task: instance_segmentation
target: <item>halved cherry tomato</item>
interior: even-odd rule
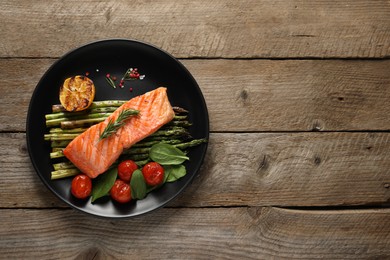
[[[114,184],[110,191],[110,196],[111,194],[112,199],[120,203],[125,203],[130,201],[131,199],[131,189],[129,184],[120,179],[117,179]]]
[[[91,178],[84,174],[79,174],[74,177],[71,184],[71,192],[75,197],[80,199],[84,199],[90,196],[92,189],[92,183]]]
[[[139,168],[138,167],[136,163],[132,160],[124,160],[126,161],[122,161],[118,166],[118,174],[119,178],[126,182],[130,182],[131,178],[132,175],[135,170]]]
[[[142,173],[144,177],[146,184],[151,185],[149,186],[154,186],[158,185],[162,183],[164,179],[164,169],[159,163],[155,162],[148,162],[142,169]]]

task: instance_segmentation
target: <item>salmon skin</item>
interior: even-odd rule
[[[116,110],[104,121],[98,124],[92,126],[69,143],[62,153],[82,172],[92,178],[94,178],[103,173],[114,163],[125,149],[129,148],[134,144],[157,131],[162,126],[171,121],[174,117],[174,112],[167,96],[167,89],[164,87],[160,87],[154,90],[133,98],[121,106]],[[125,109],[132,109],[139,110],[139,115],[130,117],[122,127],[115,133],[105,139],[99,140],[100,135],[111,120],[116,120],[120,112]]]

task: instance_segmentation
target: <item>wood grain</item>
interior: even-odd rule
[[[198,82],[205,97],[209,110],[211,131],[321,131],[390,130],[390,85],[389,60],[377,61],[301,60],[181,60],[191,72]],[[0,59],[0,70],[2,74],[0,80],[0,131],[25,131],[25,123],[28,105],[33,91],[40,78],[56,59]]]
[[[239,1],[119,0],[51,1],[3,0],[0,6],[0,258],[11,259],[321,259],[390,259],[390,35],[390,0],[257,0]],[[211,130],[208,152],[200,172],[181,195],[163,208],[143,216],[119,220],[93,217],[73,209],[52,194],[41,181],[31,165],[26,146],[26,116],[31,95],[40,78],[55,61],[70,50],[90,42],[110,38],[126,38],[148,42],[174,55],[188,68],[198,82],[208,105]]]
[[[42,183],[34,169],[28,155],[25,134],[11,133],[2,133],[0,136],[0,166],[1,170],[0,179],[0,188],[1,192],[0,201],[0,208],[7,207],[17,208],[20,207],[64,207],[65,205],[49,191],[49,189]]]
[[[360,0],[342,0],[300,1],[268,0],[234,1],[230,0],[206,1],[202,0],[190,1],[171,0],[167,1],[113,1],[59,1],[35,1],[19,0],[17,1],[2,1],[0,11],[1,36],[0,45],[0,57],[59,57],[69,50],[92,41],[109,38],[129,38],[149,42],[167,51],[180,58],[194,57],[259,58],[284,58],[309,57],[332,58],[336,57],[351,58],[377,58],[390,57],[390,3],[385,0],[368,1]]]
[[[301,211],[273,208],[255,208],[161,209],[151,214],[136,218],[118,221],[90,217],[72,210],[1,210],[0,219],[0,227],[2,238],[0,242],[0,253],[14,259],[28,258],[95,259],[211,259],[268,259],[272,258],[285,259],[357,259],[382,259],[390,257],[390,210],[310,211]],[[19,239],[23,233],[23,240]]]
[[[229,133],[211,133],[208,152],[200,172],[192,183],[182,195],[169,206],[176,207],[267,206],[301,207],[326,206],[385,205],[390,201],[390,162],[387,157],[390,152],[390,133],[282,133],[278,134],[254,133],[233,134]],[[2,193],[0,200],[0,208],[16,208],[21,207],[34,208],[65,207],[65,205],[52,195],[41,182],[31,166],[25,146],[25,134],[3,133],[0,137],[0,166],[3,172],[0,176],[0,189]]]
[[[205,96],[210,115],[211,127],[212,131],[313,131],[368,130],[390,130],[390,125],[390,87],[389,61],[328,61],[306,60],[302,61],[292,60],[281,61],[247,60],[236,61],[218,60],[209,61],[205,60],[194,62],[184,62],[198,81]]]
[[[390,152],[390,133],[298,133],[260,134],[252,133],[235,134],[225,133],[211,135],[210,147],[204,166],[199,176],[189,188],[178,205],[197,206],[238,206],[242,205],[259,206],[271,205],[286,206],[342,206],[376,204],[386,204],[390,198],[389,184],[390,180],[390,162],[387,157]]]

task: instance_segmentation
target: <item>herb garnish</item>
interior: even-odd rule
[[[149,152],[149,155],[152,160],[162,165],[178,165],[183,163],[185,161],[190,159],[186,156],[184,152],[172,145],[164,143],[159,143],[152,146]]]
[[[138,68],[129,68],[125,73],[122,78],[122,80],[131,80],[140,79],[140,80],[144,79],[145,75],[140,75],[138,71]]]
[[[130,109],[123,109],[119,114],[117,118],[114,122],[111,119],[109,122],[101,135],[100,134],[99,140],[101,140],[108,137],[114,133],[121,127],[125,124],[125,121],[131,116],[140,114],[138,110]]]
[[[109,170],[103,174],[99,175],[98,177],[93,180],[92,199],[91,203],[92,202],[93,202],[99,198],[108,195],[110,190],[114,183],[117,177],[118,172],[117,167],[114,167]]]
[[[108,83],[108,84],[114,88],[116,88],[116,86],[114,80],[112,79],[110,74],[107,74],[105,78]]]

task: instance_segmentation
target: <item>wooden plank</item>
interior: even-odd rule
[[[68,259],[130,259],[268,259],[272,258],[285,259],[315,259],[319,258],[334,259],[382,259],[390,257],[390,210],[312,211],[303,211],[272,208],[206,208],[202,209],[181,208],[177,209],[162,209],[141,217],[119,221],[95,218],[69,210],[1,210],[0,219],[0,227],[2,238],[0,242],[0,254],[7,259],[35,258],[44,259],[55,258]]]
[[[390,130],[390,87],[390,75],[388,71],[390,61],[367,62],[363,61],[349,61],[287,60],[283,61],[245,60],[218,60],[208,61],[184,62],[198,81],[205,96],[210,115],[211,129],[215,131],[307,131],[370,130]]]
[[[40,79],[48,68],[54,63],[54,59],[37,60],[31,59],[0,59],[0,67],[2,77],[0,77],[0,111],[3,111],[0,115],[0,131],[26,131],[26,120],[29,104],[34,90]]]
[[[167,1],[144,1],[130,2],[125,0],[117,1],[68,1],[52,0],[36,1],[20,0],[16,1],[2,1],[0,11],[1,36],[0,45],[0,57],[59,57],[69,50],[92,41],[109,38],[132,38],[152,43],[181,58],[188,57],[223,57],[234,58],[238,57],[253,58],[319,57],[323,58],[346,57],[382,58],[390,56],[390,3],[385,0],[370,1],[360,0],[338,0],[304,1],[268,0],[234,1],[230,0],[206,1],[202,0],[188,1],[171,0]]]
[[[205,163],[199,176],[189,188],[178,205],[197,206],[237,206],[241,205],[260,206],[268,205],[291,206],[342,206],[376,204],[383,204],[390,201],[390,162],[388,156],[390,152],[390,133],[299,133],[261,134],[251,133],[235,134],[226,133],[224,134],[212,134],[210,142],[210,146]]]
[[[1,169],[0,180],[0,188],[2,196],[0,198],[0,208],[5,207],[53,207],[63,207],[66,205],[57,198],[46,188],[39,178],[32,165],[28,153],[26,143],[25,134],[11,133],[0,134],[0,165]]]
[[[388,158],[390,151],[390,133],[281,133],[277,134],[255,133],[232,134],[228,133],[212,133],[206,158],[199,174],[183,194],[169,206],[176,207],[265,206],[332,206],[377,205],[387,204],[390,200],[390,162]],[[64,207],[65,205],[47,191],[32,168],[26,151],[24,134],[4,133],[0,135],[0,161],[3,174],[0,175],[0,189],[2,193],[0,200],[0,207],[12,208],[19,207],[37,208],[42,207]]]
[[[211,131],[302,131],[323,130],[327,131],[350,130],[390,130],[390,87],[389,60],[379,61],[299,60],[183,60],[184,65],[188,68],[197,80],[205,97],[209,110]],[[24,131],[28,104],[36,84],[47,69],[55,60],[51,59],[0,59],[0,70],[3,75],[0,79],[0,111],[6,111],[0,114],[0,131]],[[18,99],[18,105],[13,103]]]

